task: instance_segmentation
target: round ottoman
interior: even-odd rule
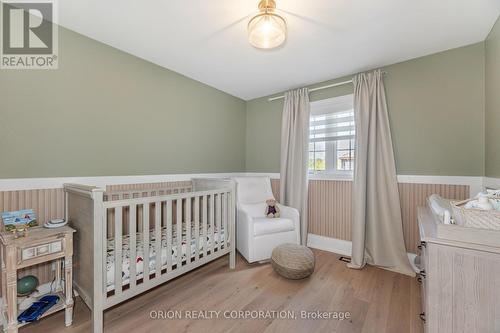
[[[273,251],[271,257],[271,262],[272,266],[277,273],[282,276],[289,279],[302,279],[308,277],[314,272],[315,264],[315,258],[313,252],[305,246],[289,243],[288,243],[277,246]]]

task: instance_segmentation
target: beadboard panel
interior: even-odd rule
[[[309,208],[308,216],[309,226],[309,233],[326,237],[350,241],[351,237],[352,213],[352,181],[310,180],[309,185],[309,196],[308,200]],[[417,207],[425,205],[426,198],[434,192],[445,198],[456,200],[461,200],[469,198],[469,185],[424,184],[406,183],[399,183],[399,187],[405,244],[408,252],[415,253],[419,242],[419,238],[417,218]],[[279,197],[279,180],[273,178],[272,183],[273,192],[278,200]]]
[[[316,180],[310,181],[309,188],[308,208],[309,228],[309,233],[344,240],[351,240],[352,210],[352,181],[341,181]]]
[[[419,242],[419,233],[417,219],[417,208],[426,205],[426,201],[427,197],[434,193],[438,194],[444,198],[455,200],[461,200],[469,198],[469,186],[465,185],[423,184],[401,183],[400,182],[399,187],[403,224],[403,230],[407,252],[416,253]]]
[[[344,240],[351,240],[352,206],[352,181],[324,180],[310,180],[309,189],[309,233]],[[419,243],[418,228],[416,218],[416,211],[417,207],[424,205],[427,197],[432,193],[436,193],[446,198],[459,200],[467,198],[469,193],[469,185],[447,185],[400,183],[399,188],[402,209],[404,237],[408,252],[416,252],[416,247]],[[31,208],[35,210],[40,224],[50,219],[64,217],[64,194],[63,189],[41,189],[37,190],[7,191],[0,193],[0,212]],[[105,187],[108,192],[125,191],[133,191],[154,188],[187,188],[192,184],[188,181],[173,182],[134,184],[113,185]],[[32,273],[39,278],[41,284],[52,281],[53,275],[50,264],[42,264],[19,272],[21,277]],[[272,179],[272,190],[277,200],[279,200],[279,180]]]
[[[309,223],[308,232],[317,235],[345,240],[351,240],[352,206],[352,181],[314,180],[309,180],[308,212],[309,210],[308,219]],[[279,192],[280,182],[277,178],[271,180],[274,197],[279,201]]]
[[[62,188],[60,189],[50,189],[32,190],[12,191],[0,192],[0,212],[11,211],[33,208],[37,216],[38,223],[42,224],[48,220],[56,218],[64,218],[64,193]],[[1,222],[3,227],[3,222]]]

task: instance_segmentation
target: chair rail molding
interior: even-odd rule
[[[485,177],[483,182],[483,186],[487,188],[500,189],[500,178],[497,178]]]
[[[397,175],[398,183],[425,184],[463,185],[468,185],[472,196],[483,190],[486,185],[485,183],[485,179],[489,179],[489,185],[495,185],[495,179],[478,176],[450,176],[428,175]],[[325,174],[323,175],[312,175],[308,178],[311,180],[321,180],[344,181],[352,181],[352,178],[346,178],[343,176]],[[247,173],[247,175],[256,176],[267,176],[273,179],[280,179],[280,173]],[[490,186],[500,188],[500,179],[496,179],[496,186]]]
[[[234,172],[232,173],[215,173],[193,174],[173,174],[151,175],[109,176],[87,177],[65,177],[43,178],[32,178],[0,179],[0,191],[11,191],[62,188],[64,183],[81,183],[101,187],[108,185],[152,183],[157,182],[187,181],[193,178],[220,178],[250,176],[267,176],[273,179],[280,179],[280,173]],[[469,185],[472,194],[480,192],[484,186],[500,188],[500,179],[484,177],[466,176],[444,176],[422,175],[398,175],[398,183],[434,184],[461,185]],[[347,178],[344,176],[326,175],[313,175],[308,179],[315,180],[333,180],[352,181],[352,178]]]

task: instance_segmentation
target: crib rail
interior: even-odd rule
[[[165,195],[160,194],[159,189],[150,190],[150,196],[134,196],[132,192],[143,192],[143,190],[131,191],[121,191],[127,195],[102,202],[104,222],[102,226],[104,258],[103,262],[105,307],[110,307],[212,260],[233,251],[231,261],[234,266],[234,191],[232,187],[225,187],[220,189],[192,192],[183,192]],[[113,271],[111,284],[108,275],[111,267]],[[108,249],[109,244],[114,249]]]
[[[175,194],[191,192],[193,189],[193,185],[186,185],[182,186],[168,186],[156,188],[136,189],[117,190],[109,191],[104,192],[104,201],[108,201],[123,200],[135,198],[148,197],[168,195]]]

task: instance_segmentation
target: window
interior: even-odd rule
[[[310,133],[309,154],[309,172],[315,174],[351,174],[354,168],[355,150],[355,128],[353,104],[353,95],[343,96],[319,101],[311,103]]]

